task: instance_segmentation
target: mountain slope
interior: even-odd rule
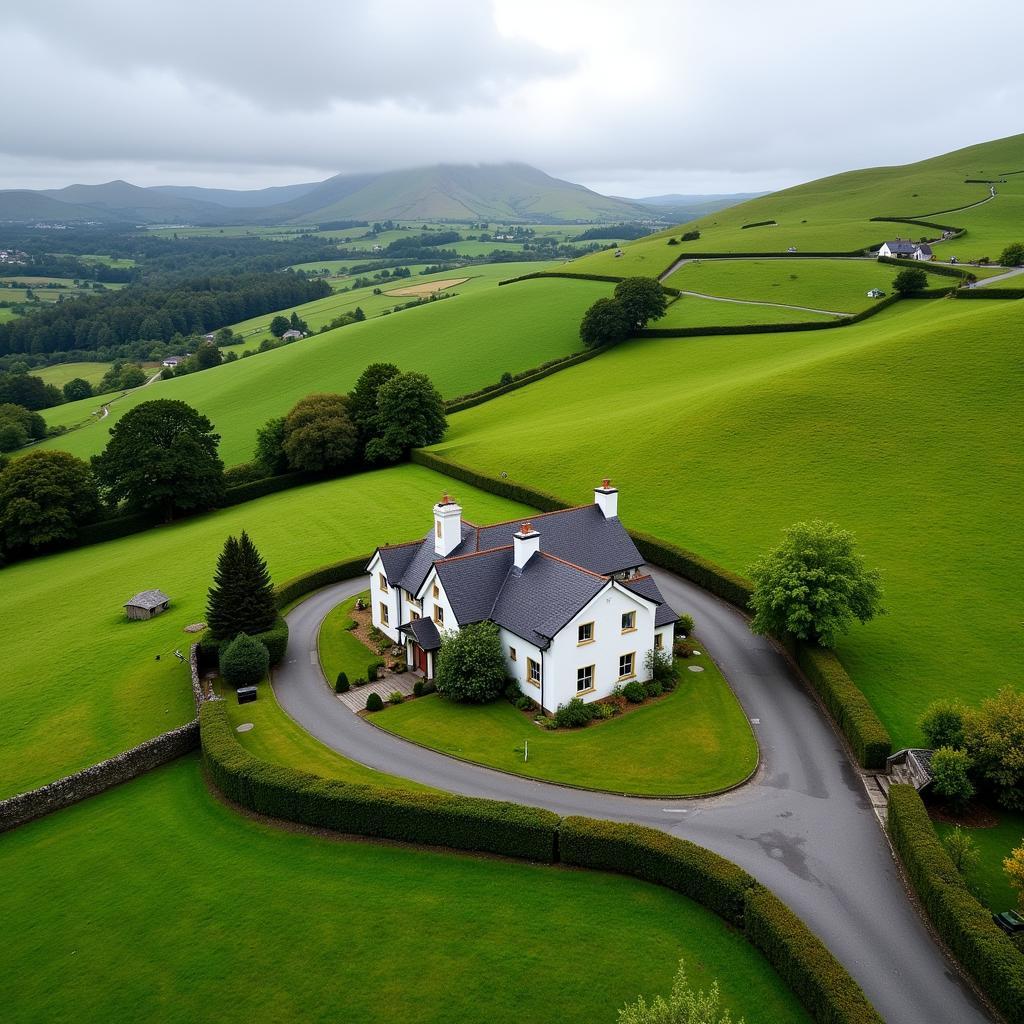
[[[107,212],[67,202],[62,202],[40,192],[28,190],[1,190],[0,195],[0,222],[11,222],[22,223],[39,221],[54,222],[123,220],[124,218],[112,216]]]
[[[121,179],[97,185],[73,185],[57,190],[47,190],[39,194],[62,202],[91,208],[117,215],[121,218],[147,222],[190,221],[205,223],[223,220],[226,210],[216,204],[170,195],[159,189],[139,187]]]
[[[181,199],[212,203],[232,209],[242,209],[259,208],[286,203],[299,198],[317,188],[321,182],[310,182],[305,183],[245,190],[237,189],[223,189],[194,186],[151,186],[148,190]]]

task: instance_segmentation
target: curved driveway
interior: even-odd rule
[[[545,807],[559,813],[638,822],[699,843],[736,862],[779,895],[815,931],[855,977],[883,1017],[892,1024],[924,1022],[982,1022],[990,1019],[947,961],[906,896],[888,848],[862,786],[828,720],[795,677],[787,661],[767,640],[752,635],[742,614],[686,581],[655,569],[660,588],[673,608],[693,613],[702,643],[722,668],[751,720],[761,749],[762,765],[754,780],[736,791],[716,797],[690,800],[631,798],[581,791],[514,777],[429,751],[377,729],[346,709],[326,686],[316,655],[316,636],[322,619],[339,601],[366,588],[365,578],[347,581],[314,594],[289,612],[290,640],[288,661],[274,672],[274,690],[283,708],[313,735],[343,755],[371,767],[449,791]]]

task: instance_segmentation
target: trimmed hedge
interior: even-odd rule
[[[257,759],[237,742],[228,722],[226,706],[223,701],[213,701],[201,708],[200,719],[204,763],[212,781],[229,799],[253,811],[277,818],[348,834],[499,854],[534,861],[552,862],[557,858],[556,845],[559,816],[550,811],[508,803],[446,794],[416,793],[326,779]]]
[[[289,632],[288,624],[283,617],[278,615],[273,626],[268,630],[260,633],[252,634],[253,638],[260,641],[267,649],[269,657],[269,664],[274,667],[283,660],[287,647]],[[201,634],[199,641],[200,654],[205,662],[218,661],[220,648],[224,642],[215,640],[208,629]]]
[[[892,751],[892,740],[888,731],[878,718],[864,694],[855,684],[836,655],[831,651],[807,643],[798,643],[795,649],[795,656],[798,664],[847,739],[859,762],[864,768],[884,768],[887,758]]]
[[[955,298],[974,299],[1019,299],[1024,298],[1024,288],[974,288],[970,289],[959,289],[955,294]]]
[[[905,268],[920,269],[932,274],[956,277],[962,279],[972,278],[976,275],[971,272],[958,266],[944,266],[934,265],[927,261],[922,261],[883,256],[879,256],[876,262]]]
[[[762,226],[769,226],[776,225],[777,221],[773,219],[756,222],[752,222],[741,226],[741,229],[745,229],[754,228]]]
[[[564,863],[629,875],[670,888],[707,907],[738,928],[743,926],[745,891],[757,883],[754,878],[738,866],[709,850],[656,829],[636,825],[573,816],[562,819],[559,834],[559,854]]]
[[[645,328],[635,331],[634,337],[652,338],[688,337],[772,333],[783,333],[829,329],[846,325],[852,318],[844,317],[829,321],[823,321],[767,324],[751,324],[728,326],[714,326],[663,328]]]
[[[744,922],[747,939],[762,953],[816,1021],[831,1024],[882,1024],[882,1020],[855,981],[832,954],[791,910],[766,888],[755,884],[746,890],[744,902]]]
[[[873,222],[904,223],[933,228],[958,234],[962,234],[966,229],[961,227],[914,218],[883,216],[869,218]],[[946,210],[934,211],[924,216],[940,215],[947,212],[956,212],[963,207]]]
[[[274,588],[274,598],[276,606],[281,610],[301,596],[328,585],[363,575],[372,554],[366,554],[324,566],[292,578]]]
[[[560,271],[536,271],[510,279],[506,279],[498,282],[499,286],[540,278],[560,278],[585,280],[614,283],[618,283],[624,279],[620,276],[616,276]]]
[[[889,788],[888,821],[890,837],[915,891],[936,929],[961,964],[1011,1024],[1024,1023],[1024,956],[992,921],[989,911],[972,896],[937,835],[921,798],[912,785],[898,784]]]

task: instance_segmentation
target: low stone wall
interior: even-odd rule
[[[32,820],[73,804],[147,772],[199,748],[200,744],[199,721],[195,719],[187,724],[156,737],[140,745],[81,771],[34,790],[0,801],[0,833]]]

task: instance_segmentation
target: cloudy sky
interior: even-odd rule
[[[1024,8],[988,0],[907,0],[848,4],[783,0],[432,0],[426,2],[325,0],[51,0],[47,4],[5,3],[0,39],[6,98],[0,114],[0,187],[48,187],[123,178],[141,184],[192,184],[248,188],[323,178],[333,173],[388,169],[442,162],[524,161],[607,193],[627,195],[768,190],[853,167],[906,162],[1024,130],[1024,82],[1018,54],[1024,34]]]

